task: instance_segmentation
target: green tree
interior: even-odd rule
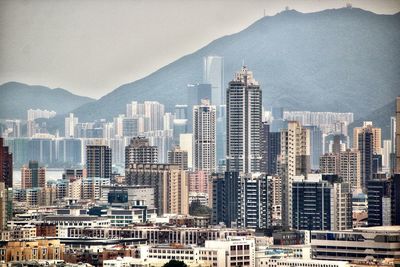
[[[193,200],[189,208],[189,214],[193,216],[210,216],[212,212],[212,211],[209,207],[202,205],[199,199],[194,199],[196,200]]]
[[[187,267],[187,265],[182,261],[174,260],[170,260],[169,262],[163,265],[163,267]]]

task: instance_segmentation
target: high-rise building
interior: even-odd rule
[[[211,105],[208,100],[202,100],[202,104],[193,107],[193,139],[194,149],[193,153],[194,169],[197,170],[202,170],[208,172],[214,172],[216,169],[216,110],[215,106]]]
[[[269,158],[268,165],[268,172],[266,173],[273,174],[277,174],[278,172],[278,159],[281,152],[281,133],[279,132],[269,132],[268,149],[268,160]]]
[[[189,172],[189,192],[204,193],[209,193],[209,183],[208,178],[209,180],[209,175],[207,172],[203,171],[196,171],[194,172]]]
[[[4,182],[6,188],[12,188],[13,186],[13,155],[9,152],[9,148],[3,144],[4,140],[4,139],[0,137],[0,182]]]
[[[395,171],[396,175],[400,173],[400,97],[399,95],[396,99],[396,136],[395,147],[396,157],[396,161],[395,165],[396,165]]]
[[[269,164],[270,160],[269,153],[269,141],[270,125],[266,122],[262,122],[261,131],[261,153],[260,170],[265,173],[272,174],[270,173],[269,172]]]
[[[212,192],[212,223],[216,225],[222,222],[228,227],[232,227],[237,225],[239,203],[240,183],[239,172],[226,172],[223,174],[220,173],[212,175],[212,181],[213,185]]]
[[[69,113],[69,116],[65,118],[65,137],[67,138],[71,138],[75,137],[75,128],[78,123],[78,119],[76,116],[75,118],[73,113]]]
[[[86,145],[86,161],[87,177],[90,178],[94,177],[99,178],[107,178],[111,179],[112,169],[112,153],[111,148],[105,145],[98,145]]]
[[[217,160],[219,166],[221,164],[220,163],[225,161],[226,157],[226,140],[227,136],[226,127],[226,105],[221,105],[217,107],[217,112],[216,131],[217,131],[216,135],[217,141],[216,139]]]
[[[170,213],[187,215],[189,206],[188,181],[188,176],[187,172],[180,169],[178,165],[158,164],[130,164],[126,170],[126,183],[129,185],[145,185],[152,186],[154,189],[155,206],[159,215]]]
[[[303,126],[308,129],[309,129],[310,135],[310,166],[313,170],[318,169],[319,165],[319,161],[320,157],[323,153],[322,154],[323,138],[323,134],[320,128],[314,125],[310,125],[312,126]]]
[[[268,182],[270,185],[271,190],[270,192],[271,210],[272,216],[271,214],[271,219],[272,219],[271,223],[273,226],[277,226],[282,224],[282,216],[281,212],[282,200],[282,182],[281,177],[277,176],[278,175],[274,175],[272,176],[268,176]]]
[[[13,189],[7,187],[3,181],[0,181],[0,232],[6,229],[8,221],[12,218],[13,214],[12,205],[13,201],[12,200],[12,193]]]
[[[390,140],[385,140],[383,141],[382,158],[382,167],[385,172],[390,172],[390,158],[393,151],[391,150],[392,148],[392,141]]]
[[[37,161],[29,161],[29,162],[28,166],[23,166],[21,169],[21,186],[23,189],[36,188],[41,187],[39,188],[44,188],[46,185],[46,169],[43,167],[39,167],[39,165]]]
[[[362,127],[355,127],[353,130],[353,147],[359,149],[359,142],[360,134],[367,133],[365,132],[371,133],[373,153],[376,154],[381,154],[382,139],[381,136],[381,128],[373,127],[373,125],[371,121],[364,121]]]
[[[343,182],[349,183],[351,186],[352,190],[361,189],[361,158],[360,153],[358,150],[354,149],[347,149],[347,150],[340,153],[340,169],[339,173],[341,178],[342,178]]]
[[[163,118],[165,111],[164,105],[156,101],[144,101],[144,115],[149,121],[149,125],[148,130],[150,131],[163,130]]]
[[[376,226],[391,225],[391,182],[388,180],[372,180],[368,182],[367,186],[368,202],[368,226]]]
[[[212,93],[211,94],[211,103],[216,106],[222,105],[225,103],[224,100],[225,95],[224,90],[224,62],[223,57],[215,56],[208,56],[203,58],[204,63],[203,66],[203,83],[211,84]]]
[[[372,128],[372,125],[365,123],[363,128],[354,128],[354,143],[357,142],[356,148],[360,151],[360,159],[361,181],[361,188],[366,192],[367,183],[372,179],[373,169],[374,142],[374,133],[376,128]]]
[[[188,170],[188,152],[182,149],[178,146],[175,146],[172,151],[168,151],[168,164],[174,165],[178,165],[179,166],[181,170]]]
[[[288,128],[281,131],[281,143],[280,166],[280,174],[282,178],[282,225],[286,228],[291,228],[292,219],[292,183],[293,177],[301,175],[307,175],[310,171],[310,136],[309,129],[304,128],[297,121],[290,121],[288,124]]]
[[[186,134],[182,134],[180,135],[179,140],[180,148],[188,152],[188,168],[191,169],[193,168],[193,135],[192,133],[188,133]]]
[[[324,174],[339,174],[340,172],[340,161],[339,163],[340,156],[337,154],[331,153],[327,153],[321,156],[320,155],[320,159],[319,168],[321,173]]]
[[[227,170],[248,173],[260,171],[261,151],[261,133],[262,111],[262,92],[258,83],[253,77],[252,72],[248,70],[246,66],[243,66],[241,71],[237,72],[233,80],[229,84],[227,92]]]
[[[237,221],[237,227],[259,229],[266,229],[270,227],[272,222],[271,196],[271,186],[265,174],[254,173],[252,174],[243,174],[240,176],[239,197],[239,205]]]
[[[125,147],[125,164],[126,168],[129,164],[136,163],[140,163],[144,164],[149,163],[158,163],[158,150],[157,146],[149,146],[149,139],[144,137],[140,137],[135,137],[130,140],[130,144]]]

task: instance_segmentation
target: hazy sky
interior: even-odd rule
[[[267,15],[273,15],[287,7],[303,12],[311,12],[331,8],[340,8],[351,2],[354,7],[358,7],[382,14],[393,14],[400,11],[400,1],[367,0],[351,1],[317,0],[297,1],[270,0],[130,0],[0,0],[0,84],[10,81],[17,81],[26,83],[65,88],[77,94],[99,98],[122,84],[139,79],[182,56],[193,52],[217,38],[240,31],[263,16],[264,8]]]

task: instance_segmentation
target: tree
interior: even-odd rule
[[[169,262],[163,265],[163,267],[189,267],[182,261],[174,260],[170,260]]]
[[[189,214],[193,216],[210,216],[212,212],[212,211],[209,207],[202,205],[199,199],[194,199],[196,200],[193,200],[189,208]]]

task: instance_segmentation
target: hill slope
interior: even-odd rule
[[[42,109],[53,110],[57,112],[57,114],[64,114],[79,107],[79,106],[95,101],[93,99],[72,94],[66,90],[60,88],[52,89],[42,86],[33,86],[15,82],[11,82],[0,85],[0,118],[17,119],[26,119],[28,109]]]
[[[121,86],[97,101],[83,105],[74,111],[81,121],[103,118],[110,119],[114,116],[125,111],[125,104],[133,100],[157,100],[165,104],[170,110],[175,104],[186,103],[185,89],[188,83],[201,82],[202,73],[202,57],[208,55],[219,55],[224,57],[225,67],[225,85],[233,76],[234,72],[240,69],[243,59],[262,86],[264,103],[267,107],[278,106],[297,110],[354,112],[356,118],[361,118],[372,110],[381,108],[393,100],[400,90],[400,63],[398,59],[400,55],[400,13],[393,15],[380,15],[359,9],[344,8],[305,14],[294,11],[285,11],[274,16],[262,18],[246,29],[238,33],[218,39],[192,54],[183,57],[140,80]]]

